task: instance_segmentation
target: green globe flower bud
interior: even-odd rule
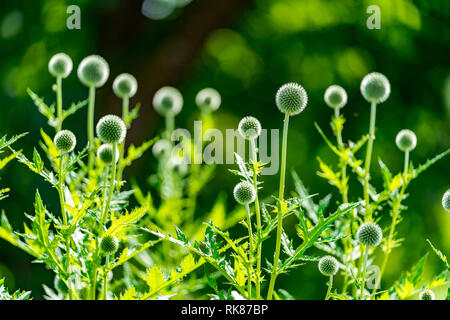
[[[54,144],[57,150],[61,152],[62,153],[68,153],[74,150],[76,143],[76,138],[74,134],[70,131],[68,130],[62,130],[55,135],[54,140]]]
[[[99,87],[103,86],[106,82],[109,76],[109,66],[105,59],[100,56],[96,55],[92,55],[83,59],[79,65],[77,74],[79,79],[81,83],[88,87]]]
[[[368,102],[377,104],[382,103],[387,100],[390,94],[390,83],[388,79],[381,73],[374,72],[366,75],[363,79],[361,83],[360,89],[363,96]]]
[[[236,185],[233,191],[234,197],[236,201],[240,204],[245,205],[252,203],[254,201],[256,197],[256,193],[255,189],[252,184],[249,183],[249,182],[243,181]]]
[[[300,113],[304,110],[306,106],[308,101],[308,97],[306,92],[302,86],[296,83],[288,83],[279,88],[276,94],[276,104],[281,112],[290,115],[295,115]]]
[[[183,105],[183,98],[179,90],[173,87],[166,86],[159,89],[155,94],[153,98],[153,105],[155,109],[160,115],[165,116],[170,115],[174,116],[178,114],[181,110]]]
[[[195,100],[197,105],[197,106],[206,110],[215,111],[220,107],[221,103],[221,97],[219,93],[216,89],[210,88],[206,88],[201,90],[197,93]]]
[[[136,78],[132,75],[127,73],[123,73],[116,77],[113,83],[113,90],[117,97],[122,98],[130,98],[134,96],[136,94],[138,86]]]
[[[58,53],[53,56],[50,60],[48,66],[49,71],[52,76],[57,77],[65,78],[71,73],[73,66],[72,60],[71,59],[67,54],[63,53]]]
[[[106,115],[101,118],[97,124],[96,128],[97,134],[101,141],[108,144],[118,143],[119,145],[123,141],[126,135],[126,127],[122,119],[117,116],[113,115]]]
[[[381,228],[376,223],[370,222],[368,222],[363,224],[358,228],[357,233],[356,235],[359,242],[364,245],[370,247],[375,247],[379,245],[383,237]]]
[[[117,238],[113,236],[109,235],[108,235],[104,237],[103,237],[100,244],[101,251],[105,254],[108,255],[114,254],[118,249],[119,245],[119,242]]]
[[[324,95],[324,99],[327,105],[331,108],[336,109],[340,109],[344,107],[346,105],[347,101],[347,94],[345,90],[340,86],[336,85],[331,85],[326,90]]]
[[[172,145],[170,141],[165,139],[161,139],[157,141],[156,141],[152,148],[152,152],[155,158],[165,157],[168,156],[172,148]]]
[[[416,148],[417,142],[417,138],[414,132],[410,130],[406,129],[402,129],[397,135],[396,138],[396,144],[399,149],[404,152],[411,151]]]
[[[319,261],[318,266],[319,270],[323,275],[327,276],[331,276],[335,275],[338,271],[339,267],[338,265],[338,261],[332,256],[323,256]]]
[[[113,160],[113,145],[109,144],[102,144],[97,151],[97,157],[105,164],[112,164]],[[119,159],[119,151],[117,147],[116,146],[115,162],[117,163]]]
[[[242,119],[239,123],[238,128],[239,134],[245,139],[252,140],[257,138],[261,133],[261,125],[259,121],[259,120],[254,117],[250,116],[247,116]]]
[[[420,300],[434,300],[435,298],[434,292],[428,289],[424,290],[424,291],[420,293],[419,298],[420,296]]]
[[[444,193],[444,194],[442,198],[442,205],[444,209],[448,212],[450,212],[450,189]]]

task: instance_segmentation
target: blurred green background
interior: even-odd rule
[[[81,30],[67,30],[67,8],[74,0],[1,1],[0,11],[0,135],[30,132],[15,145],[29,155],[38,142],[40,127],[51,131],[26,94],[27,87],[40,94],[49,104],[54,101],[53,80],[46,68],[52,54],[63,51],[72,57],[75,69],[84,56],[95,53],[102,55],[110,64],[111,76],[107,84],[98,91],[97,116],[107,113],[120,113],[120,101],[112,94],[112,79],[121,72],[131,72],[139,80],[139,92],[131,103],[142,102],[141,115],[128,135],[128,141],[135,144],[158,134],[164,121],[154,112],[150,102],[154,93],[162,85],[173,85],[181,90],[185,98],[185,106],[177,120],[177,125],[191,129],[198,113],[193,100],[197,91],[207,85],[216,88],[222,93],[223,105],[215,115],[219,128],[235,128],[240,118],[247,115],[258,116],[264,128],[282,128],[282,116],[275,107],[274,98],[277,88],[285,82],[297,81],[307,89],[310,99],[306,111],[290,120],[288,168],[295,168],[311,192],[324,196],[333,192],[333,207],[339,198],[335,190],[317,175],[317,156],[333,164],[335,160],[314,128],[314,120],[331,135],[328,125],[332,112],[323,102],[324,91],[330,84],[339,84],[347,90],[350,102],[343,110],[347,120],[343,138],[355,140],[368,130],[369,106],[360,95],[359,84],[365,74],[372,71],[382,72],[391,80],[392,95],[378,110],[375,158],[380,157],[394,172],[402,169],[403,154],[396,148],[394,140],[399,129],[410,128],[416,132],[419,144],[411,157],[415,165],[450,147],[450,2],[445,0],[328,1],[324,0],[207,0],[179,1],[165,12],[166,18],[157,21],[142,14],[142,0],[79,0],[75,2],[81,9]],[[446,253],[450,254],[450,215],[441,208],[440,200],[445,190],[449,188],[450,161],[447,157],[411,184],[407,211],[398,233],[405,238],[403,246],[395,250],[386,273],[385,284],[391,284],[401,271],[409,267],[429,249],[425,239],[429,239]],[[31,212],[34,192],[38,186],[50,210],[58,207],[56,194],[36,176],[14,161],[0,173],[1,185],[12,187],[11,196],[0,203],[15,228],[22,230],[23,212]],[[40,264],[31,264],[31,257],[0,240],[0,276],[6,276],[8,287],[32,290],[34,299],[43,297],[42,283],[52,286],[53,276]],[[314,263],[293,271],[290,277],[281,276],[277,283],[299,299],[324,298],[326,280],[318,273]],[[229,207],[235,206],[230,193],[237,178],[228,173],[229,165],[218,166],[214,182],[208,185],[201,200],[207,211],[220,191],[227,191]],[[86,99],[87,92],[73,72],[64,83],[64,99],[66,103]],[[126,172],[127,176],[148,176],[155,165],[150,152]],[[78,135],[78,141],[86,141],[85,112],[80,112],[64,124]],[[381,8],[381,30],[368,30],[366,8],[373,3]],[[277,190],[278,176],[265,177],[263,197]],[[433,255],[427,270],[437,272],[442,266]],[[353,181],[349,192],[352,200],[360,193],[360,186]],[[380,173],[374,160],[374,181],[380,184]],[[269,256],[274,244],[269,242],[265,251]],[[286,190],[292,190],[292,180],[289,176]]]

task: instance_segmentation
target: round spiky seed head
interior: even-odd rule
[[[245,139],[252,140],[257,138],[261,133],[261,125],[259,121],[259,120],[254,117],[250,116],[246,116],[239,122],[238,129],[240,135]]]
[[[417,142],[417,138],[414,132],[408,129],[403,129],[397,134],[396,139],[396,144],[399,149],[404,152],[411,151],[416,148]]]
[[[126,135],[126,127],[122,119],[115,115],[106,115],[101,118],[97,124],[96,128],[97,134],[101,141],[108,144],[118,143],[119,145],[123,141]]]
[[[134,96],[136,94],[138,86],[136,78],[132,75],[127,73],[123,73],[123,74],[118,75],[115,79],[113,83],[113,90],[116,95],[120,98],[130,98]]]
[[[256,196],[256,192],[254,187],[253,186],[253,185],[248,182],[244,181],[242,181],[236,185],[233,191],[234,197],[236,201],[240,204],[245,205],[254,202]]]
[[[377,103],[375,104],[381,103],[387,100],[390,94],[390,83],[386,76],[382,74],[377,72],[373,72],[366,75],[363,79],[361,83],[360,89],[363,96],[368,102],[373,103]]]
[[[155,94],[153,98],[153,105],[155,109],[160,115],[165,116],[170,115],[174,116],[178,114],[181,110],[183,105],[183,98],[181,94],[178,89],[173,87],[167,86],[159,89]]]
[[[71,73],[73,66],[72,60],[71,59],[67,54],[63,53],[58,53],[53,56],[50,60],[48,66],[49,71],[52,76],[57,77],[65,78]]]
[[[442,198],[442,205],[444,209],[448,212],[450,212],[450,189],[448,189],[444,194]]]
[[[376,223],[370,222],[368,222],[363,224],[358,228],[357,233],[357,238],[360,243],[366,246],[371,247],[375,247],[379,245],[383,237],[381,228]]]
[[[326,90],[324,95],[324,99],[327,105],[331,108],[336,109],[340,109],[344,107],[346,105],[347,101],[347,94],[345,90],[341,86],[335,85],[331,85]]]
[[[215,111],[220,107],[221,103],[221,96],[219,92],[215,89],[213,88],[204,88],[198,92],[195,99],[197,106],[203,109],[211,111]]]
[[[105,59],[100,56],[96,55],[92,55],[84,58],[81,62],[78,68],[77,74],[79,79],[85,86],[90,87],[99,87],[103,86],[106,82],[109,76],[109,66]]]
[[[164,157],[168,156],[172,148],[171,142],[169,140],[165,139],[161,139],[157,141],[156,141],[152,148],[152,152],[155,158]]]
[[[109,144],[102,144],[97,151],[97,157],[105,164],[112,164],[113,160],[113,145]],[[115,155],[115,162],[117,163],[119,159],[119,151],[117,147],[115,149],[116,154]]]
[[[434,292],[428,289],[427,289],[423,291],[419,294],[420,300],[434,300],[435,298]]]
[[[57,150],[61,152],[62,153],[67,153],[71,152],[75,148],[76,142],[76,138],[74,134],[71,131],[67,130],[62,130],[55,135],[54,140],[54,144]]]
[[[113,236],[109,235],[106,235],[106,236],[102,238],[100,245],[101,250],[104,254],[108,255],[113,254],[117,251],[119,246],[119,242],[117,238]]]
[[[332,276],[336,274],[337,273],[339,268],[337,260],[332,256],[323,256],[319,261],[318,266],[319,270],[323,275],[328,276]]]
[[[280,111],[286,114],[291,115],[295,115],[300,113],[304,110],[306,106],[308,101],[308,97],[306,92],[304,88],[300,85],[292,82],[293,83],[287,83],[280,87],[276,94],[276,104]]]

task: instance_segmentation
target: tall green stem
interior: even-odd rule
[[[119,154],[120,154],[118,163],[117,178],[118,182],[122,180],[122,178],[124,168],[122,164],[123,162],[125,146],[125,139],[119,146]],[[125,96],[122,100],[122,119],[126,125],[128,130],[129,124],[127,120],[128,119],[129,111],[129,98]]]
[[[325,300],[329,300],[330,295],[333,283],[333,275],[331,275],[328,282],[328,289],[326,295]]]
[[[165,118],[166,130],[165,135],[166,133],[166,139],[171,140],[171,136],[174,129],[175,123],[175,119],[174,115],[170,114],[167,114]]]
[[[364,298],[365,279],[366,272],[366,268],[368,256],[368,250],[367,246],[365,246],[364,253],[364,258],[362,268],[361,276],[362,278],[360,292],[360,300],[363,300]]]
[[[87,123],[88,137],[89,147],[88,160],[88,164],[89,172],[92,172],[94,164],[95,151],[94,138],[94,118],[95,96],[95,87],[91,86],[93,87],[89,87],[89,94],[88,117]]]
[[[261,238],[261,228],[262,230],[261,221],[261,215],[260,210],[258,193],[257,176],[257,170],[256,165],[257,161],[257,153],[255,144],[255,140],[251,139],[250,142],[250,146],[252,154],[253,160],[253,185],[255,189],[256,193],[255,202],[255,211],[257,226],[257,232],[258,242]],[[260,241],[257,248],[256,275],[256,298],[260,298],[261,294],[260,290],[260,286],[261,278],[260,280],[261,266],[261,260],[262,244]]]
[[[106,300],[107,300],[108,284],[108,273],[109,263],[110,255],[108,254],[105,259],[104,277],[103,295],[103,299]]]
[[[62,127],[63,117],[62,112],[63,114],[62,101],[62,77],[57,77],[56,79],[57,93],[56,91],[57,99],[57,119],[58,117],[57,126],[57,132],[61,131]]]
[[[277,269],[279,260],[281,243],[282,227],[282,219],[283,215],[282,208],[282,203],[284,200],[285,174],[286,165],[287,147],[288,126],[289,122],[289,115],[285,114],[284,124],[283,129],[282,154],[281,163],[280,182],[279,191],[279,202],[280,202],[278,214],[277,235],[275,251],[274,259],[273,268],[270,280],[267,299],[270,300],[272,299],[273,292],[278,271]]]
[[[369,197],[368,186],[370,178],[370,168],[373,149],[373,144],[375,137],[375,133],[376,111],[376,103],[372,103],[371,106],[370,123],[368,144],[366,152],[365,165],[365,170],[364,189],[365,211],[366,216],[369,211],[369,201],[370,201]]]
[[[251,215],[248,204],[246,204],[247,219],[249,238],[249,266],[248,271],[249,269],[248,280],[248,295],[250,301],[252,298],[252,286],[253,256],[253,235],[251,219]]]

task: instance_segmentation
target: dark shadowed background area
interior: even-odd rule
[[[317,156],[331,163],[335,160],[314,127],[314,120],[331,135],[328,125],[332,112],[323,102],[324,91],[330,84],[339,84],[348,91],[349,101],[343,112],[347,120],[343,138],[355,140],[368,131],[369,107],[360,94],[359,85],[363,75],[377,70],[391,79],[392,95],[378,110],[377,131],[374,159],[380,157],[394,172],[402,169],[403,154],[395,147],[395,136],[401,128],[413,129],[418,136],[418,145],[411,156],[413,163],[418,164],[450,147],[450,2],[434,0],[333,1],[319,0],[195,0],[191,1],[165,0],[153,11],[160,20],[151,19],[141,12],[143,0],[42,0],[30,1],[0,1],[0,136],[30,132],[15,145],[28,156],[39,142],[40,128],[50,131],[44,119],[37,111],[26,92],[29,87],[51,103],[54,99],[53,80],[46,66],[52,54],[63,51],[72,56],[75,71],[82,58],[93,53],[102,55],[110,64],[112,74],[106,85],[98,91],[96,118],[105,113],[120,113],[121,103],[114,95],[111,88],[114,77],[121,72],[133,73],[139,81],[139,89],[131,104],[142,102],[141,114],[128,135],[128,142],[136,144],[157,134],[164,122],[153,110],[151,103],[154,92],[163,85],[172,85],[180,89],[185,99],[184,109],[177,118],[177,125],[191,129],[198,111],[194,102],[196,92],[205,87],[214,87],[222,94],[223,104],[215,116],[220,129],[235,128],[242,116],[251,115],[258,117],[264,128],[282,128],[282,114],[276,109],[274,98],[277,88],[284,83],[294,81],[303,85],[309,94],[309,105],[303,113],[291,119],[289,137],[288,168],[294,168],[312,192],[323,196],[332,192],[334,204],[339,198],[337,191],[316,175],[318,169]],[[386,283],[391,283],[400,272],[410,266],[429,250],[427,238],[450,255],[450,214],[444,212],[440,203],[444,191],[450,188],[450,159],[446,158],[411,184],[406,213],[398,233],[404,237],[403,247],[395,249],[386,272]],[[21,229],[25,212],[31,212],[35,189],[39,188],[49,207],[58,205],[56,193],[50,189],[35,175],[16,162],[11,162],[0,174],[1,187],[11,187],[10,197],[0,202],[0,206],[15,227]],[[32,290],[35,300],[43,296],[42,283],[52,285],[53,277],[42,265],[30,263],[32,258],[0,239],[0,277],[6,276],[8,287]],[[281,276],[277,284],[299,299],[323,298],[326,280],[317,272],[315,263],[296,269],[289,278]],[[234,205],[230,194],[237,178],[227,172],[230,166],[218,166],[214,181],[206,188],[201,200],[210,206],[221,190],[228,193],[229,207]],[[81,85],[74,71],[64,83],[64,101],[79,101],[87,97],[87,89]],[[154,157],[149,152],[126,172],[126,176],[148,177],[154,165]],[[80,112],[64,124],[76,133],[80,143],[87,141],[84,127],[86,112]],[[368,5],[377,4],[381,10],[381,30],[369,30],[366,25]],[[67,6],[77,4],[81,10],[81,30],[67,30]],[[265,177],[263,197],[277,190],[278,176]],[[433,255],[429,271],[436,271],[442,266]],[[381,184],[380,172],[374,160],[374,182]],[[360,185],[354,180],[349,188],[359,192]],[[288,176],[286,190],[292,190],[292,178]],[[270,252],[274,244],[268,244],[265,249]]]

